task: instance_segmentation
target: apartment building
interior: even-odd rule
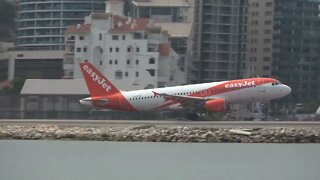
[[[290,86],[293,90],[290,96],[286,99],[287,103],[292,105],[305,102],[320,102],[320,40],[320,1],[298,0],[268,0],[264,1],[254,0],[249,0],[248,27],[248,45],[247,54],[248,74],[255,76],[272,77],[277,78]]]
[[[242,49],[246,49],[246,16],[247,0],[200,0],[195,2],[195,15],[193,27],[193,40],[190,67],[189,82],[193,83],[214,81],[218,81],[243,77],[243,71],[245,67],[245,54]]]
[[[105,0],[45,0],[47,1],[39,0],[20,0],[18,6],[19,6],[18,31],[18,36],[17,47],[45,47],[48,49],[63,49],[64,41],[64,35],[63,33],[66,26],[76,24],[83,23],[83,18],[91,13],[91,12],[96,11],[105,12]]]
[[[58,79],[63,77],[63,54],[65,54],[64,39],[64,31],[66,26],[76,24],[83,23],[84,17],[94,11],[103,12],[105,11],[105,0],[47,0],[20,0],[18,3],[18,35],[15,49],[11,49],[11,56],[9,68],[13,73],[13,77],[33,78],[44,79]]]
[[[187,1],[181,0],[173,0],[175,1],[169,0],[131,0],[127,1],[129,4],[129,15],[135,18],[147,18],[151,19],[156,22],[192,22],[192,13],[189,13],[190,9],[189,10],[190,6]]]
[[[191,34],[192,26],[194,15],[194,8],[195,0],[177,0],[173,1],[165,0],[127,0],[125,4],[125,14],[129,15],[135,18],[149,18],[159,26],[171,33],[170,34],[169,41],[170,41],[173,49],[179,54],[180,58],[179,62],[179,66],[184,72],[187,79],[188,75],[189,57],[191,42]]]
[[[65,55],[65,75],[76,79],[83,78],[79,68],[79,63],[87,61],[92,63],[107,77],[120,88],[125,90],[142,89],[184,84],[186,82],[184,74],[179,68],[178,64],[179,58],[178,54],[172,49],[168,39],[169,35],[167,31],[163,31],[160,27],[155,26],[149,19],[141,18],[133,18],[115,15],[108,13],[93,13],[86,19],[84,24],[68,27],[66,31],[66,47],[68,52]]]

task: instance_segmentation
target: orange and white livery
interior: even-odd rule
[[[118,89],[91,64],[89,63],[79,63],[84,77],[90,93],[90,97],[80,100],[81,105],[102,109],[110,109],[124,111],[147,111],[171,109],[173,110],[182,109],[202,109],[213,112],[219,112],[227,110],[229,105],[239,103],[261,101],[268,101],[286,96],[291,93],[291,88],[286,85],[282,84],[277,80],[270,78],[252,78],[226,81],[187,85],[161,88],[132,91],[122,91]]]

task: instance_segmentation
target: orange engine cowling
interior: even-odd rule
[[[225,100],[226,99],[222,99],[222,98],[220,99],[210,100],[205,103],[205,108],[207,111],[214,112],[222,112],[227,110],[227,106]]]

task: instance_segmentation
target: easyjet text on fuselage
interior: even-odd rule
[[[229,83],[225,85],[226,90],[227,89],[232,88],[238,88],[249,87],[257,85],[255,83],[255,81],[243,81],[245,82],[233,83]]]

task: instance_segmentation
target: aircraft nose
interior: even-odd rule
[[[291,92],[292,91],[290,87],[286,85],[284,85],[284,91],[285,95],[289,95]]]

